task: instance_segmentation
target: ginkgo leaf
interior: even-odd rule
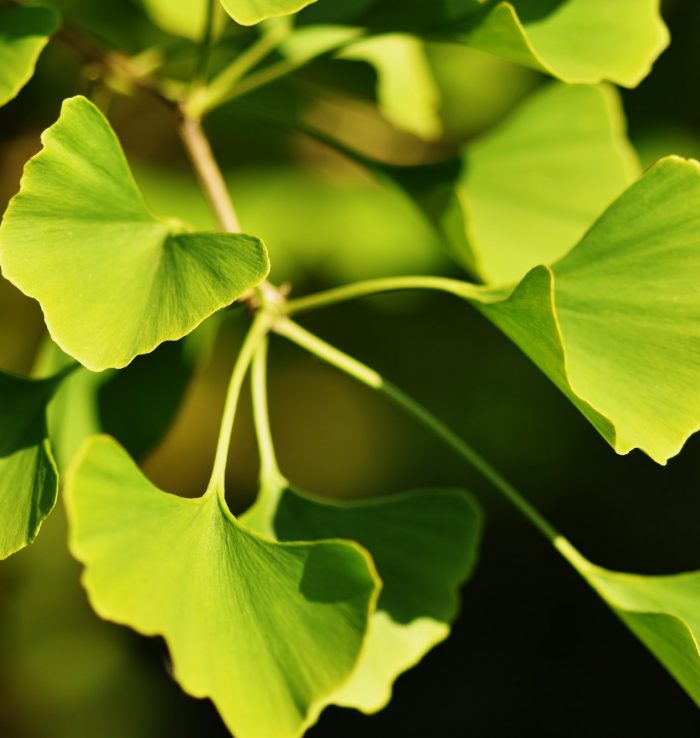
[[[45,148],[27,163],[20,191],[11,201],[0,228],[0,265],[6,278],[41,304],[51,337],[66,352],[94,371],[125,366],[138,354],[148,353],[163,341],[181,338],[217,310],[227,305],[265,278],[270,266],[264,245],[254,237],[236,234],[187,232],[182,224],[157,218],[147,209],[114,132],[98,109],[82,96],[65,100],[59,120],[41,136]]]
[[[58,477],[48,437],[46,414],[47,406],[60,382],[60,376],[43,380],[34,380],[0,372],[0,559],[8,556],[31,543],[37,535],[43,521],[54,507],[57,495]]]
[[[481,12],[466,20],[461,35],[463,42],[471,46],[550,74],[566,82],[591,84],[606,80],[628,87],[635,87],[649,72],[652,64],[669,43],[668,31],[660,16],[658,0],[560,0],[556,3],[545,0],[513,0],[513,2],[490,2]]]
[[[639,165],[625,134],[624,116],[617,93],[607,86],[572,86],[554,83],[532,96],[500,127],[470,144],[463,153],[463,172],[456,185],[450,212],[442,216],[446,233],[461,262],[487,283],[506,284],[515,282],[534,266],[553,262],[577,243],[603,209],[639,176]]]
[[[167,0],[141,0],[144,8],[154,23],[168,33],[197,41],[203,37],[206,25],[208,0],[178,0],[174,2]],[[214,6],[214,29],[218,32],[222,26],[225,18],[223,11],[218,4]]]
[[[438,139],[443,131],[439,113],[440,94],[426,55],[423,42],[416,37],[404,34],[387,34],[360,40],[338,53],[339,58],[369,62],[377,72],[377,97],[379,108],[386,118],[397,127],[426,139]]]
[[[628,627],[674,677],[700,708],[700,571],[664,576],[643,576],[606,570],[587,561],[566,539],[561,538],[555,541],[555,545]]]
[[[293,14],[317,0],[221,0],[221,3],[228,14],[238,23],[242,25],[253,25],[270,18]]]
[[[551,267],[540,266],[530,271],[515,289],[480,289],[466,283],[453,291],[472,301],[518,345],[580,409],[619,454],[638,447],[660,464],[679,452],[686,439],[700,427],[700,201],[700,163],[671,156],[658,162],[610,206],[575,248]]]
[[[346,542],[278,543],[248,529],[235,520],[212,491],[197,499],[180,498],[160,491],[146,479],[125,451],[109,437],[95,437],[86,443],[69,475],[66,490],[72,552],[85,566],[83,582],[96,613],[148,635],[163,635],[171,652],[175,676],[187,693],[212,699],[232,733],[239,738],[294,738],[315,720],[327,697],[348,679],[359,656],[380,586],[369,555],[356,544]]]
[[[0,106],[12,100],[32,77],[38,57],[59,25],[59,14],[49,7],[29,7],[16,7],[0,8]]]
[[[459,587],[469,578],[476,562],[481,526],[481,511],[471,496],[460,490],[425,490],[369,500],[343,503],[311,497],[287,486],[262,489],[257,502],[243,518],[246,523],[273,534],[280,540],[287,541],[338,538],[356,541],[372,555],[383,585],[377,608],[370,621],[368,641],[351,680],[330,698],[331,703],[371,712],[382,709],[390,700],[392,684],[399,675],[416,664],[433,647],[449,635],[450,625],[457,613]]]
[[[402,32],[421,33],[428,38],[457,41],[543,72],[569,83],[594,84],[605,80],[633,88],[649,73],[652,64],[669,43],[669,34],[659,12],[660,0],[521,0],[480,2],[476,0],[416,0],[397,3],[393,0],[371,3],[365,16],[366,4],[324,1],[313,7],[309,20],[328,23],[342,22],[347,7],[352,22],[375,33]],[[330,7],[323,13],[324,2]]]

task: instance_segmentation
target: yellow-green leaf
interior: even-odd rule
[[[442,216],[443,228],[459,260],[486,283],[507,284],[522,278],[528,270],[539,264],[549,264],[565,254],[579,241],[596,218],[639,174],[639,164],[625,134],[624,117],[617,93],[608,86],[573,86],[554,83],[533,95],[502,125],[465,148],[463,155],[463,168],[447,213]]]
[[[616,614],[674,677],[700,708],[700,571],[668,576],[644,576],[606,570],[587,561],[567,540],[561,538],[554,542],[557,547]]]
[[[98,109],[82,96],[65,100],[59,120],[42,135],[44,149],[26,165],[20,192],[12,199],[0,228],[0,263],[4,276],[40,303],[52,338],[65,351],[93,371],[126,366],[136,355],[147,353],[164,341],[180,339],[217,310],[229,304],[264,279],[270,267],[264,245],[257,238],[235,234],[189,232],[182,223],[156,217],[147,209],[114,132]]]
[[[332,703],[371,712],[379,711],[390,701],[393,682],[399,675],[416,664],[432,648],[448,636],[451,624],[457,613],[459,588],[469,577],[476,563],[481,527],[481,512],[473,498],[464,491],[441,489],[415,491],[392,496],[345,503],[313,497],[286,486],[268,487],[262,489],[256,505],[245,515],[245,522],[273,534],[280,540],[317,540],[331,537],[356,541],[371,554],[383,585],[377,608],[370,621],[368,641],[350,681],[328,699]]]
[[[228,14],[238,23],[242,25],[254,25],[270,18],[293,14],[317,0],[221,0],[221,3]]]
[[[513,0],[513,2],[491,2],[483,11],[467,21],[461,37],[469,45],[550,74],[566,82],[591,84],[606,80],[628,87],[635,87],[649,72],[652,64],[669,43],[669,35],[659,13],[660,0],[561,0]]]
[[[236,521],[213,491],[197,499],[183,499],[158,490],[143,476],[126,452],[108,436],[88,440],[69,475],[66,492],[73,554],[85,565],[83,582],[95,610],[104,618],[128,625],[146,635],[163,635],[171,652],[175,676],[185,690],[196,697],[210,697],[236,738],[296,738],[315,720],[327,697],[341,687],[352,673],[364,642],[368,619],[375,605],[379,584],[369,555],[357,545],[349,542],[279,543],[256,533]]]
[[[464,284],[453,291],[472,301],[518,345],[580,409],[620,454],[638,447],[660,464],[679,452],[686,439],[700,427],[700,188],[700,163],[671,156],[658,162],[610,206],[575,248],[555,265],[533,268],[516,288],[482,289]]]

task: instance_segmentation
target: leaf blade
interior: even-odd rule
[[[60,20],[59,14],[50,7],[29,7],[7,8],[0,9],[0,107],[15,98],[33,75],[37,60],[53,33],[57,30]]]
[[[129,626],[147,635],[163,634],[170,648],[178,681],[193,696],[212,698],[231,731],[243,738],[296,737],[316,718],[324,697],[347,678],[364,640],[367,618],[374,605],[379,584],[368,556],[359,546],[335,541],[306,544],[279,544],[248,530],[222,509],[215,494],[189,500],[164,493],[148,482],[122,448],[107,436],[88,440],[69,475],[66,494],[71,531],[71,551],[86,566],[83,581],[95,609],[103,617]]]
[[[62,349],[92,371],[124,367],[138,354],[148,353],[163,341],[180,339],[212,314],[264,279],[270,268],[265,246],[256,238],[244,235],[182,232],[182,226],[151,215],[135,182],[114,132],[97,108],[81,96],[65,100],[59,120],[41,136],[45,147],[27,164],[19,193],[12,199],[0,228],[0,264],[6,277],[25,293],[40,302],[52,338]]]

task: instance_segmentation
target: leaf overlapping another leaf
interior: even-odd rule
[[[13,99],[32,77],[39,56],[51,37],[58,27],[60,20],[58,13],[49,7],[0,7],[0,106]]]
[[[462,43],[548,74],[567,83],[593,84],[607,81],[634,88],[649,72],[653,63],[668,45],[669,34],[659,12],[660,0],[515,0],[511,2],[467,0],[424,3],[420,0],[398,5],[392,0],[370,3],[334,3],[323,0],[311,7],[305,22],[341,23],[349,19],[356,25],[365,27],[369,33],[410,33],[427,38]]]
[[[528,98],[505,123],[471,143],[462,152],[463,167],[445,211],[438,216],[439,224],[459,261],[488,284],[508,284],[522,278],[528,270],[539,264],[549,264],[566,253],[582,237],[599,214],[639,176],[639,164],[625,134],[624,116],[617,93],[608,86],[583,86],[552,83]]]
[[[515,288],[484,289],[465,284],[452,290],[472,302],[522,349],[574,403],[620,454],[638,447],[660,464],[679,452],[686,439],[700,427],[700,291],[700,163],[671,156],[658,162],[609,207],[576,247],[555,265],[535,267]]]
[[[11,201],[0,228],[0,265],[6,278],[40,303],[52,338],[66,352],[94,371],[125,366],[138,354],[148,353],[163,341],[180,339],[217,310],[229,304],[264,279],[270,268],[265,246],[256,238],[239,234],[189,233],[182,224],[157,218],[150,213],[135,182],[114,132],[97,108],[82,96],[65,100],[59,120],[43,134],[44,149],[27,164],[20,192]]]
[[[285,485],[280,488],[264,486],[255,505],[242,519],[248,524],[273,534],[282,542],[338,538],[356,541],[372,555],[383,585],[376,611],[371,616],[367,643],[351,679],[329,698],[329,702],[371,713],[380,710],[390,701],[393,682],[399,675],[416,664],[432,648],[449,635],[450,626],[457,613],[459,588],[470,576],[476,563],[481,531],[481,511],[473,498],[463,490],[441,489],[407,492],[387,497],[344,503],[310,496]]]
[[[66,491],[73,554],[86,565],[83,581],[95,609],[102,617],[128,625],[147,635],[163,634],[171,651],[176,677],[186,691],[197,697],[211,697],[231,731],[240,738],[293,738],[315,720],[327,697],[341,687],[351,674],[364,643],[368,617],[373,610],[380,585],[369,555],[357,544],[346,542],[279,543],[251,531],[233,518],[215,493],[185,500],[158,490],[144,477],[125,451],[108,436],[88,440],[69,475]]]

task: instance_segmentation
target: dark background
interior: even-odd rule
[[[373,717],[332,707],[308,734],[316,738],[423,736],[693,736],[700,736],[700,716],[688,697],[544,540],[472,471],[382,399],[278,340],[272,352],[272,420],[283,470],[301,487],[339,497],[366,496],[425,486],[460,485],[476,491],[487,513],[487,524],[480,564],[463,593],[463,607],[451,637],[397,682],[391,706]],[[662,469],[638,452],[619,458],[539,370],[477,313],[443,295],[385,296],[307,316],[304,325],[376,368],[436,412],[481,451],[593,561],[612,569],[642,573],[667,573],[700,568],[700,439],[692,437],[681,455]],[[79,567],[66,554],[64,515],[57,509],[35,545],[0,566],[0,736],[6,738],[227,736],[211,704],[186,697],[169,677],[163,644],[98,620],[90,611],[78,583]],[[410,207],[397,195],[381,191],[365,173],[309,141],[237,120],[233,110],[212,116],[210,132],[227,170],[246,228],[267,238],[278,280],[290,279],[297,294],[356,278],[423,271],[459,276]],[[316,114],[346,134],[397,158],[428,157],[490,127],[542,80],[537,75],[473,53],[431,49],[436,68],[448,67],[446,54],[463,54],[445,106],[446,140],[433,147],[393,131],[374,113],[364,95],[372,80],[370,69],[346,62],[309,70],[306,77],[317,85],[326,75],[343,77],[348,114],[334,118],[322,104]],[[639,89],[622,92],[631,134],[645,164],[665,153],[700,153],[700,3],[679,0],[664,7],[674,42]],[[145,470],[161,487],[190,496],[202,491],[212,457],[224,384],[246,317],[237,312],[228,316],[212,356],[188,389],[173,428],[145,461]],[[208,218],[168,120],[151,102],[102,97],[149,198],[164,211],[205,223]],[[37,149],[39,132],[56,118],[61,99],[78,91],[105,95],[79,74],[72,56],[57,46],[43,56],[37,76],[18,99],[0,111],[0,208],[17,189],[22,163]],[[0,281],[0,368],[27,372],[42,338],[42,324],[37,306]],[[236,429],[230,475],[231,504],[241,510],[255,490],[256,458],[246,402]]]

